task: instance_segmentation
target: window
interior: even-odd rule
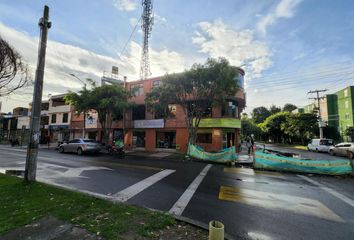
[[[62,122],[65,123],[69,122],[68,121],[68,113],[64,113],[63,116]]]
[[[132,93],[136,96],[142,96],[144,93],[143,84],[134,84],[136,85],[132,85],[131,88]]]
[[[157,81],[153,81],[153,88],[158,87],[161,85],[161,80],[155,80]]]
[[[347,99],[345,102],[345,108],[348,108],[349,107],[349,103]]]
[[[346,113],[345,115],[345,119],[348,120],[350,119],[350,117],[349,113]]]
[[[348,95],[348,89],[345,89],[344,92],[344,97],[347,97]]]
[[[238,117],[237,106],[237,105],[236,101],[227,101],[222,107],[222,116],[225,117]]]
[[[133,120],[144,120],[145,118],[145,105],[142,105],[138,106],[133,109],[132,116]]]
[[[211,144],[212,142],[212,133],[198,133],[197,136],[197,143],[207,143]]]
[[[56,123],[56,114],[52,114],[51,123]]]
[[[177,106],[174,104],[169,104],[168,107],[169,113],[169,117],[174,118],[176,117],[177,111],[176,112]]]

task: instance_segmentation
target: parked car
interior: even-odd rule
[[[331,139],[312,139],[308,144],[307,148],[309,151],[324,152],[328,152],[331,146],[333,146],[333,140]]]
[[[354,143],[346,142],[342,143],[340,143],[336,145],[331,147],[329,150],[330,155],[347,156],[351,159],[353,158],[354,154]]]
[[[99,143],[98,143],[94,140],[90,139],[86,139],[78,138],[79,139],[74,139],[66,143],[62,143],[59,147],[58,150],[60,153],[69,152],[75,152],[79,155],[81,155],[86,152],[91,152],[96,153],[100,152],[101,148]]]

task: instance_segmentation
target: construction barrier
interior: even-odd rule
[[[320,174],[333,175],[343,175],[352,174],[353,168],[350,160],[343,159],[331,160],[311,160],[294,158],[290,157],[281,156],[257,150],[255,153],[254,164],[254,168],[259,169],[264,169],[284,171],[299,172]]]
[[[188,149],[188,155],[194,158],[207,161],[210,161],[222,163],[226,163],[236,161],[236,150],[235,146],[230,147],[218,152],[208,152],[206,151],[202,148],[198,146],[191,144],[189,144]]]

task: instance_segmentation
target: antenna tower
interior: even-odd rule
[[[143,11],[142,18],[142,22],[141,26],[143,33],[143,45],[141,61],[140,73],[140,77],[141,79],[145,79],[149,76],[151,75],[150,67],[149,54],[149,37],[151,36],[152,26],[153,25],[152,0],[142,0]]]

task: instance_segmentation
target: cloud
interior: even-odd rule
[[[77,91],[84,85],[68,74],[73,73],[81,79],[91,78],[98,81],[101,77],[104,70],[109,71],[112,66],[119,66],[120,74],[128,76],[128,80],[137,80],[139,77],[141,50],[140,44],[132,41],[128,46],[126,53],[119,59],[108,56],[101,55],[88,50],[71,45],[49,40],[47,44],[47,48],[43,94],[44,97],[50,94],[59,94],[67,92],[68,90]],[[34,75],[37,59],[38,37],[30,37],[27,33],[18,31],[5,25],[0,22],[0,35],[6,40],[20,53],[31,68],[33,77]],[[180,53],[168,49],[156,50],[150,48],[150,60],[152,76],[161,76],[168,72],[174,72],[183,71],[187,66],[186,61]],[[7,110],[11,110],[17,103],[10,100],[13,99],[22,99],[22,106],[26,106],[31,99],[32,89],[28,89],[26,93],[21,95],[15,94],[10,96],[11,99],[3,103],[3,108],[7,107]],[[4,101],[7,99],[0,99]]]
[[[268,26],[272,25],[280,18],[291,18],[295,16],[295,10],[298,4],[299,4],[303,1],[301,0],[281,0],[280,2],[272,12],[266,15],[262,18],[260,20],[257,25],[258,30],[262,33],[266,34]]]
[[[166,24],[167,23],[167,19],[166,18],[159,15],[155,13],[154,15],[154,19],[155,23],[159,23]]]
[[[113,3],[113,4],[118,10],[123,11],[134,11],[137,7],[138,4],[137,3],[135,0],[114,0]]]
[[[199,51],[208,55],[213,58],[224,57],[228,59],[230,63],[236,66],[242,66],[246,71],[246,82],[252,78],[260,77],[262,72],[271,66],[272,62],[270,58],[272,54],[268,47],[265,43],[254,40],[253,31],[248,29],[240,31],[235,31],[225,24],[220,19],[213,22],[200,22],[198,25],[198,30],[192,40],[195,44],[199,46]]]

